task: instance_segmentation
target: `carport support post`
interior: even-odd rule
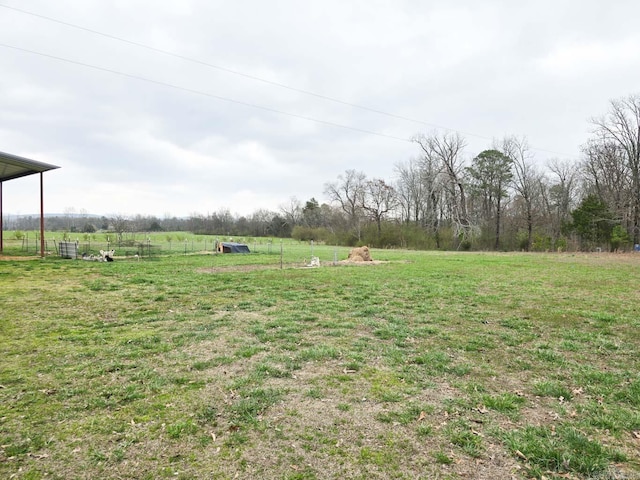
[[[43,172],[40,172],[40,228],[41,232],[40,239],[40,253],[42,259],[45,255],[45,247],[44,224],[44,205],[43,182]]]
[[[2,187],[3,183],[4,182],[0,181],[0,253],[4,252],[3,251],[3,222],[2,224],[3,219],[2,198]]]

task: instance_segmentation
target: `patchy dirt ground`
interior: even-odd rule
[[[181,259],[180,266],[140,261],[140,269],[115,263],[106,276],[94,268],[90,279],[64,267],[82,264],[65,260],[59,269],[46,269],[43,261],[24,266],[25,273],[38,264],[57,301],[42,300],[42,289],[27,284],[2,307],[13,319],[0,325],[11,360],[3,365],[0,410],[0,470],[3,478],[174,478],[381,479],[538,479],[637,478],[640,439],[635,412],[640,393],[637,364],[638,270],[640,255],[546,256],[468,255],[454,263],[444,256],[409,262],[405,260],[325,263],[314,272],[303,272],[303,262],[286,264],[289,274],[219,275],[223,281],[238,278],[249,288],[230,291],[206,274],[280,269],[280,264],[204,267]],[[558,444],[564,427],[574,427],[590,442],[622,450],[628,460],[613,459],[595,475],[582,475],[567,467],[538,466],[537,474],[531,473],[534,456],[519,444],[514,448],[505,435],[529,427],[546,429]],[[388,268],[354,270],[347,267],[388,264]],[[539,385],[543,381],[561,393],[544,393]],[[580,270],[581,264],[597,264],[597,269]]]
[[[280,270],[280,264],[253,264],[251,265],[245,265],[223,266],[202,268],[198,269],[199,272],[204,273],[244,272],[247,272],[265,270]],[[373,266],[391,263],[388,261],[379,261],[375,260],[363,262],[356,262],[349,260],[342,260],[335,263],[331,262],[327,262],[321,263],[319,267],[310,267],[305,264],[284,264],[282,269],[308,269],[334,267],[345,266]]]
[[[33,260],[37,260],[41,258],[40,256],[12,256],[4,255],[0,254],[0,261],[20,261]]]

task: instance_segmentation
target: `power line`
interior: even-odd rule
[[[330,126],[354,131],[366,134],[378,136],[406,142],[410,142],[411,140],[391,135],[336,123],[298,114],[287,112],[269,107],[233,99],[169,83],[119,71],[61,57],[19,47],[7,44],[0,43],[0,47],[3,47],[39,56],[88,68],[121,76],[162,86],[223,101],[292,117]]]
[[[357,104],[307,90],[295,87],[259,77],[183,55],[178,54],[103,32],[47,16],[6,5],[0,3],[0,7],[5,8],[90,33],[165,55],[211,68],[274,86],[339,104],[389,117],[448,131],[460,133],[469,136],[475,137],[486,140],[493,140],[485,136],[467,132],[463,132],[453,128],[447,127],[408,117]]]
[[[335,103],[393,118],[406,121],[481,139],[491,141],[494,139],[481,135],[467,132],[417,119],[396,114],[339,99],[326,95],[280,83],[211,63],[130,40],[114,35],[44,15],[0,3],[0,7],[8,9],[89,33],[165,55],[249,79]],[[361,132],[384,136],[388,135],[378,133],[323,121],[260,106],[211,95],[212,97],[274,112],[297,117],[342,128],[346,128]],[[529,146],[533,150],[568,157],[576,157],[571,155],[546,149]],[[131,76],[140,80],[154,81],[139,77]],[[111,71],[111,73],[126,75],[120,72]],[[166,84],[173,88],[182,88],[172,85]],[[202,92],[192,91],[192,93],[205,94]],[[88,65],[84,65],[94,68],[101,68]],[[65,59],[49,56],[65,61]],[[39,53],[26,50],[30,53]],[[398,137],[388,136],[397,139]],[[76,63],[81,65],[80,61]]]

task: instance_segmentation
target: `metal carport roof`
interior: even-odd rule
[[[29,159],[0,151],[0,182],[6,181],[18,178],[59,168],[58,166],[48,164]]]
[[[44,211],[43,188],[43,173],[60,167],[11,154],[0,151],[0,254],[3,250],[3,241],[2,237],[3,231],[2,219],[3,215],[2,200],[2,182],[11,180],[38,173],[40,174],[40,199],[41,209],[40,216],[41,236],[40,234],[41,243],[40,250],[41,256],[44,256]]]

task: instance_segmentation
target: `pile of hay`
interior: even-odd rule
[[[352,249],[349,254],[347,260],[351,262],[369,262],[373,261],[369,249],[366,245],[362,247],[357,247]]]

